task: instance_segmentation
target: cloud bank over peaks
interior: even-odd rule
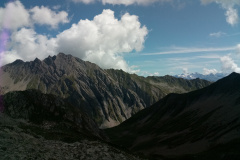
[[[127,53],[134,50],[138,51],[142,50],[146,35],[148,34],[148,30],[145,26],[141,26],[137,16],[127,13],[122,16],[120,20],[116,19],[112,10],[103,10],[102,14],[95,16],[93,20],[80,20],[77,24],[73,24],[71,28],[57,35],[58,52],[70,53],[82,59],[87,60],[93,62],[97,64],[103,68],[107,68],[122,69],[129,72],[129,68],[126,62],[123,58],[123,53]]]
[[[128,72],[135,73],[140,71],[133,67],[129,66],[123,57],[124,53],[128,53],[134,51],[139,51],[143,49],[145,40],[148,33],[148,30],[146,26],[142,26],[137,16],[126,13],[119,19],[115,18],[113,10],[104,10],[101,14],[97,15],[91,20],[80,20],[77,24],[73,24],[70,28],[65,30],[54,37],[50,37],[39,34],[32,28],[21,27],[20,29],[12,31],[7,45],[2,58],[2,64],[6,64],[12,62],[17,59],[21,59],[27,61],[37,58],[42,59],[50,55],[54,55],[60,52],[73,55],[80,58],[97,64],[103,68],[108,68],[121,69]],[[30,11],[33,12],[40,9],[43,10],[47,8],[44,7],[35,7]],[[43,24],[48,24],[54,27],[55,25],[51,24],[46,20],[39,23]],[[49,20],[54,17],[48,16]],[[53,13],[47,9],[46,12]],[[37,14],[41,14],[36,12],[35,12]]]
[[[16,31],[13,32],[9,39],[8,46],[7,44],[7,49],[2,55],[1,60],[3,65],[12,62],[17,59],[23,59],[21,60],[27,61],[35,59],[36,57],[40,59],[46,58],[49,55],[54,55],[55,53],[56,43],[55,39],[48,39],[45,35],[37,34],[33,29],[29,28],[21,28],[20,30]]]
[[[48,55],[53,55],[56,44],[54,39],[49,39],[44,35],[38,34],[32,29],[23,28],[18,31],[13,33],[11,37],[10,48],[14,49],[20,57],[24,60],[31,60],[36,58],[37,57],[41,59],[46,58],[45,56]]]
[[[214,2],[220,5],[221,5],[222,8],[226,10],[225,14],[226,18],[226,20],[231,26],[235,26],[239,21],[238,10],[235,8],[234,7],[238,5],[240,5],[240,0],[202,0],[200,1],[204,4],[212,3]]]
[[[225,56],[224,56],[220,58],[222,65],[222,72],[224,73],[228,73],[235,72],[240,73],[240,67],[238,67],[238,66],[233,60],[230,56],[231,55],[227,55]]]
[[[217,74],[219,72],[215,69],[211,69],[203,68],[203,75]]]
[[[221,68],[220,69],[216,69],[214,68],[210,69],[205,67],[203,68],[202,75],[206,76],[211,75],[227,75],[233,72],[235,72],[240,73],[240,68],[236,62],[238,62],[240,54],[240,44],[239,44],[234,47],[230,47],[232,48],[231,52],[233,53],[222,56],[217,55],[215,56],[196,56],[199,58],[203,58],[218,59],[220,63]],[[187,68],[183,66],[182,69],[182,75],[179,77],[185,77],[196,78],[196,75],[193,75],[196,73],[189,73],[188,68]],[[234,58],[237,61],[235,62],[234,63]]]
[[[232,54],[230,54],[220,57],[221,67],[221,71],[217,71],[216,69],[210,69],[204,68],[203,71],[203,75],[207,75],[212,73],[213,74],[221,73],[225,74],[229,74],[233,72],[235,72],[240,73],[240,68],[234,61],[231,55]],[[234,54],[239,55],[240,55],[240,44],[239,44],[234,48],[236,48],[236,52],[234,52]]]

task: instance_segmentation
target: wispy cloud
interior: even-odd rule
[[[218,32],[214,32],[209,34],[210,37],[220,38],[221,37],[228,37],[239,36],[240,34],[240,32],[233,33],[231,34],[220,31]]]
[[[196,58],[197,58],[200,59],[198,58],[207,59],[218,59],[222,56],[215,54],[211,54],[213,55],[206,55],[196,56]]]
[[[240,44],[238,44],[237,47],[236,51],[237,50],[236,54],[237,53],[239,56],[240,54]]]
[[[159,55],[174,54],[178,54],[193,53],[210,52],[219,52],[228,51],[232,51],[236,50],[236,49],[235,45],[234,47],[230,47],[214,48],[192,48],[176,47],[171,47],[169,50],[160,52],[150,53],[144,53],[140,55]]]
[[[211,54],[213,55],[203,55],[197,56],[185,57],[181,57],[167,58],[165,59],[171,62],[175,61],[174,62],[174,63],[177,62],[191,62],[195,60],[206,59],[204,60],[208,59],[209,62],[209,60],[216,61],[213,59],[220,59],[222,56],[215,54]]]
[[[138,5],[145,6],[150,5],[155,3],[159,3],[161,4],[165,3],[169,3],[173,5],[174,7],[183,8],[185,5],[185,3],[181,1],[177,0],[70,0],[76,3],[80,3],[89,4],[97,2],[101,2],[104,5],[108,4],[115,5],[123,5],[127,6],[132,5]]]
[[[216,37],[217,38],[227,35],[226,33],[219,31],[220,32],[210,33],[209,36],[212,37]]]

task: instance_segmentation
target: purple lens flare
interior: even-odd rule
[[[6,51],[6,47],[8,40],[9,36],[9,32],[8,29],[3,28],[0,36],[0,66],[2,66],[2,60],[4,55],[5,49]],[[3,101],[2,96],[0,96],[0,112],[3,112],[4,110]],[[2,72],[2,68],[0,68],[0,72]],[[2,92],[0,87],[0,89],[0,95]],[[1,81],[1,76],[0,78],[0,83]],[[0,85],[1,87],[1,83]]]
[[[1,67],[3,63],[2,63],[3,61],[4,53],[6,50],[6,48],[8,41],[10,33],[9,29],[8,28],[9,25],[7,15],[11,13],[11,11],[7,11],[5,14],[5,15],[2,20],[3,22],[1,27],[0,25],[0,67]],[[2,94],[2,88],[0,88],[0,112],[3,112],[4,110]],[[0,73],[2,72],[2,68],[0,68]],[[0,83],[2,82],[0,76]],[[11,0],[8,1],[11,2]],[[1,87],[1,83],[0,85]]]

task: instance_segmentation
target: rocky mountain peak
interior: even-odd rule
[[[10,64],[15,65],[20,64],[24,62],[25,61],[20,60],[22,59],[18,59],[16,60],[12,63]]]
[[[56,56],[50,57],[52,56],[49,56],[43,60],[45,64],[46,63],[48,65],[52,65],[54,62],[56,58]]]
[[[36,63],[41,63],[41,60],[37,58],[34,59],[36,60],[32,61]]]

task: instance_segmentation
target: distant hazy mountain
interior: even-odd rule
[[[72,104],[81,108],[85,112],[102,128],[114,126],[129,118],[134,114],[143,109],[151,105],[163,97],[170,93],[183,93],[202,88],[212,83],[208,81],[198,79],[194,80],[187,80],[180,78],[175,78],[170,76],[158,77],[141,77],[134,74],[129,74],[121,70],[115,70],[111,69],[107,70],[102,69],[97,65],[72,56],[59,53],[57,56],[49,57],[43,60],[36,59],[30,62],[25,62],[18,60],[1,68],[0,77],[0,87],[2,94],[12,91],[16,91],[30,89],[36,89],[42,92],[59,96],[68,100]]]
[[[237,160],[240,156],[239,147],[240,149],[240,74],[234,73],[202,89],[183,94],[170,94],[153,105],[141,111],[118,126],[106,130],[113,143],[115,143],[126,147],[138,154],[143,154],[148,156],[152,159],[174,159],[213,160]]]
[[[214,82],[222,78],[227,76],[227,74],[220,73],[212,74],[213,73],[206,75],[204,75],[196,72],[194,73],[188,73],[184,74],[176,75],[173,77],[188,79],[194,79],[198,78],[207,80],[213,82]]]

